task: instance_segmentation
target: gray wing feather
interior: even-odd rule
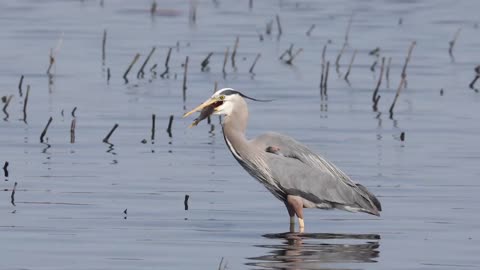
[[[343,172],[330,162],[309,150],[308,148],[292,138],[285,135],[271,132],[266,134],[261,135],[251,141],[256,147],[265,149],[269,147],[276,147],[279,151],[275,153],[267,153],[267,163],[271,168],[272,175],[281,187],[290,195],[298,195],[314,203],[332,203],[334,207],[344,206],[357,207],[362,211],[377,215],[381,208],[377,199],[369,192],[363,186],[359,187]]]

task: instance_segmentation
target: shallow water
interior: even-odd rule
[[[474,269],[480,268],[479,176],[480,149],[478,145],[480,96],[467,87],[474,76],[480,42],[477,1],[465,1],[452,5],[450,1],[254,1],[251,10],[245,1],[198,1],[196,24],[189,23],[189,2],[159,1],[157,13],[152,17],[149,12],[150,1],[106,0],[102,8],[97,1],[24,1],[0,3],[2,30],[0,37],[0,96],[14,95],[0,123],[1,164],[8,160],[8,175],[0,184],[0,269],[7,269],[217,269],[222,257],[230,269]],[[250,103],[249,137],[271,130],[289,134],[330,159],[351,176],[377,194],[384,208],[381,218],[335,211],[306,210],[306,234],[288,233],[288,217],[283,205],[244,172],[225,147],[218,118],[213,116],[211,126],[205,121],[195,128],[187,128],[193,119],[180,119],[183,113],[206,99],[212,93],[216,80],[219,87],[233,87],[253,97],[276,100],[270,103]],[[380,46],[380,56],[393,57],[388,88],[384,82],[380,90],[379,113],[372,111],[371,97],[379,75],[379,66],[373,73],[369,68],[376,58],[367,53]],[[413,40],[417,41],[407,72],[408,86],[400,95],[392,120],[387,111],[395,94],[408,47]],[[354,49],[358,51],[349,79],[350,85],[336,72],[334,62],[343,44],[348,21],[353,12],[348,46],[340,61],[339,73],[344,75]],[[328,39],[327,60],[332,63],[328,84],[328,98],[321,98],[319,89],[321,52]],[[222,70],[225,49],[233,46],[236,36],[240,37],[235,70],[228,61],[225,76]],[[277,58],[292,44],[304,50],[290,66],[282,63]],[[283,32],[279,38],[274,22],[272,35],[265,35],[265,23],[280,14]],[[153,45],[158,47],[147,67],[144,79],[136,79],[136,73]],[[49,50],[57,48],[53,79],[46,75]],[[172,47],[169,78],[160,79],[168,47]],[[454,61],[448,56],[448,44],[459,27],[463,28],[454,49]],[[189,65],[185,102],[182,94],[183,64],[188,55]],[[71,110],[76,107],[76,143],[70,144]],[[26,122],[21,121],[26,84],[31,85]],[[136,53],[142,55],[125,82],[121,77]],[[200,64],[209,52],[213,52],[208,73],[200,71]],[[54,118],[43,144],[38,141],[50,115]],[[107,145],[101,141],[115,123],[120,124]],[[247,72],[257,53],[262,53],[253,76]],[[151,141],[151,114],[157,115],[155,141]],[[106,59],[102,65],[102,36],[107,28]],[[165,132],[170,114],[174,116],[171,137]],[[25,77],[21,98],[17,86],[22,73]],[[188,212],[184,210],[184,197],[190,195]],[[154,63],[158,64],[156,76],[148,71]],[[305,33],[313,23],[317,25],[308,38]],[[12,205],[11,194],[15,181],[17,185]],[[107,68],[113,75],[107,84]],[[405,131],[405,141],[400,140],[400,133]]]

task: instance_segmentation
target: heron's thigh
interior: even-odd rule
[[[295,215],[295,211],[291,205],[286,201],[285,200],[285,205],[289,214],[290,217],[293,217]]]
[[[291,207],[297,216],[297,217],[302,218],[303,218],[303,200],[302,198],[298,196],[288,195],[287,198],[287,210],[289,206],[290,207]]]

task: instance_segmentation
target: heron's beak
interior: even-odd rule
[[[199,122],[211,115],[215,110],[215,108],[222,104],[224,102],[215,98],[211,98],[206,101],[194,109],[188,112],[183,115],[184,118],[196,112],[201,111],[201,113],[199,117],[195,119],[193,123],[188,127],[191,127],[196,126]]]
[[[209,99],[200,105],[198,106],[194,109],[188,112],[183,115],[184,118],[187,117],[195,112],[201,111],[203,109],[217,102],[217,100],[212,98]]]

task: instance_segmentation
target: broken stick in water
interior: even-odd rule
[[[276,15],[276,19],[278,31],[278,36],[279,38],[282,34],[282,27],[280,21],[280,17],[277,13]]]
[[[140,56],[140,55],[141,54],[137,53],[132,61],[125,72],[123,76],[123,77],[125,81],[125,83],[128,83],[128,79],[127,78],[128,74],[131,70],[133,66],[138,60]]]
[[[172,133],[171,130],[174,117],[173,115],[170,115],[169,120],[168,126],[166,132],[167,130],[167,134],[168,133],[170,138],[172,137]]]
[[[154,114],[152,114],[152,124],[151,133],[151,137],[152,143],[155,139],[155,134],[156,126],[155,128],[156,120],[156,115]]]
[[[109,143],[109,140],[113,133],[118,127],[119,126],[116,122],[115,124],[108,134],[107,135],[103,140],[104,143]]]
[[[370,51],[369,54],[370,55],[378,57],[380,54],[380,47],[376,47],[376,48]]]
[[[107,35],[107,31],[108,30],[104,29],[102,43],[102,65],[105,65],[106,53],[106,43]]]
[[[402,71],[401,76],[406,78],[407,74],[406,75],[406,71],[409,61],[410,61],[412,52],[416,44],[416,41],[413,41],[409,48],[407,56],[405,60],[405,62]]]
[[[351,14],[348,22],[346,31],[345,35],[345,39],[341,49],[338,54],[335,62],[336,68],[336,70],[338,74],[340,73],[339,69],[340,65],[340,63],[339,63],[343,53],[348,45],[349,39],[349,35],[351,26],[353,19],[353,11],[352,14]]]
[[[49,57],[49,65],[46,73],[50,75],[51,74],[51,70],[55,62],[55,58],[53,54],[53,50],[51,47]]]
[[[24,75],[21,75],[21,76],[18,87],[19,91],[19,96],[22,97],[23,95],[22,84],[23,86]]]
[[[6,117],[3,119],[6,120],[9,118],[9,114],[8,114],[7,110],[6,110],[11,101],[13,97],[13,95],[10,95],[10,97],[9,95],[7,99],[7,97],[3,97],[2,99],[4,102],[5,103],[3,109],[4,114],[5,112]]]
[[[387,88],[390,88],[390,84],[389,79],[390,69],[392,58],[393,57],[389,57],[387,62],[386,75]]]
[[[254,72],[253,71],[255,66],[257,62],[261,56],[261,53],[258,53],[256,56],[255,60],[253,61],[252,65],[249,70],[249,73],[254,74]]]
[[[321,69],[321,73],[320,88],[320,92],[322,96],[323,94],[324,76],[325,68],[325,58],[327,46],[328,43],[326,43],[323,48],[322,52]]]
[[[43,143],[44,143],[44,138],[51,123],[53,119],[54,118],[50,117],[47,123],[47,124],[41,134],[40,138],[40,142]]]
[[[344,43],[346,44],[344,45],[348,45],[349,39],[349,35],[351,27],[353,20],[354,13],[352,12],[349,18],[349,19],[346,30]]]
[[[373,105],[373,109],[375,112],[378,111],[378,102],[381,96],[379,95],[378,94],[379,88],[380,88],[383,76],[385,63],[385,57],[382,57],[382,61],[381,66],[379,78],[375,89],[373,93],[372,99]]]
[[[213,54],[213,52],[210,52],[207,56],[201,63],[201,70],[202,72],[206,70],[208,71],[209,70],[208,65],[210,63],[209,60],[210,58]]]
[[[455,33],[454,38],[450,41],[449,42],[449,54],[451,58],[452,62],[453,61],[455,60],[453,54],[453,50],[460,33],[462,29],[463,28],[458,28],[456,32]]]
[[[7,179],[9,176],[8,167],[9,163],[8,161],[5,161],[3,168],[4,172],[4,175]]]
[[[286,64],[291,65],[293,64],[293,60],[302,52],[303,52],[303,48],[299,48],[294,54],[291,54],[289,59],[285,61]]]
[[[355,58],[357,51],[358,50],[354,50],[351,60],[349,64],[348,69],[344,77],[344,78],[348,83],[348,77],[351,71],[352,66],[355,59]]]
[[[480,77],[480,65],[479,65],[477,66],[476,66],[474,70],[476,74],[475,73],[475,77],[469,85],[469,87],[477,92],[479,91],[476,89],[475,89],[474,85],[476,82]]]
[[[373,72],[375,72],[375,68],[378,63],[378,56],[377,58],[372,64],[370,67],[370,70]]]
[[[27,85],[27,89],[24,101],[23,112],[23,120],[26,124],[27,120],[27,108],[28,100],[30,89],[30,85]]]
[[[239,44],[239,38],[237,35],[235,42],[231,56],[232,67],[235,69],[236,69],[235,60],[236,55]]]
[[[226,73],[226,66],[228,59],[229,51],[229,47],[227,47],[225,53],[224,61],[222,71],[225,76]]]
[[[196,23],[197,11],[197,2],[193,0],[191,0],[190,3],[190,9],[189,14],[190,12],[189,20],[190,24],[194,24]]]
[[[339,73],[339,69],[340,65],[339,63],[343,53],[344,53],[345,49],[347,45],[347,43],[344,43],[342,46],[341,50],[340,50],[338,55],[337,56],[335,63],[337,73]]]
[[[184,200],[184,209],[187,210],[189,209],[188,203],[189,197],[189,196],[190,195],[186,194]]]
[[[189,58],[187,55],[186,58],[184,65],[184,69],[183,84],[183,89],[184,91],[187,89],[186,82],[187,84],[187,80],[188,64]]]
[[[14,186],[12,190],[11,197],[11,203],[13,206],[17,206],[15,204],[15,194],[17,185],[17,181],[16,183],[15,181]]]
[[[406,78],[407,76],[406,71],[409,61],[410,61],[412,52],[416,44],[416,41],[413,41],[409,48],[408,52],[402,71],[401,76],[401,80],[395,96],[389,110],[390,116],[391,119],[393,116],[393,110],[395,106],[397,100],[399,96],[402,89],[406,83]]]
[[[156,48],[157,47],[153,46],[147,57],[139,70],[137,74],[137,78],[143,78],[144,76],[144,70],[146,66],[156,49]]]
[[[75,143],[75,134],[76,122],[76,118],[73,118],[71,122],[70,133],[70,142],[71,144]]]
[[[370,55],[371,55],[376,57],[374,61],[370,67],[370,69],[373,73],[375,70],[376,66],[378,63],[379,58],[380,54],[380,49],[381,48],[377,47],[376,48],[370,51],[369,54]]]
[[[289,55],[290,58],[293,54],[293,49],[294,45],[293,43],[289,45],[291,46],[280,55],[279,60],[283,60],[283,58],[287,55]]]
[[[165,62],[165,71],[159,76],[163,78],[164,78],[165,75],[169,73],[169,62],[172,50],[171,46],[168,51],[167,56]]]
[[[61,47],[63,43],[63,33],[62,33],[57,43],[57,45],[54,50],[53,48],[50,49],[49,60],[49,66],[46,73],[49,75],[50,79],[53,74],[51,72],[52,67],[55,65],[56,59],[56,55],[60,50]]]
[[[148,70],[155,75],[157,74],[156,70],[157,64],[156,64],[152,65],[152,67]]]
[[[330,62],[328,61],[327,60],[326,66],[324,79],[323,90],[323,95],[326,96],[327,94],[327,83],[328,79],[329,71]]]
[[[314,24],[312,24],[308,30],[307,29],[306,36],[310,36],[316,25]]]
[[[273,25],[273,20],[270,20],[266,25],[266,34],[269,35],[271,34]]]
[[[218,270],[226,270],[227,268],[227,263],[225,262],[224,264],[224,257],[222,257],[218,267]]]

